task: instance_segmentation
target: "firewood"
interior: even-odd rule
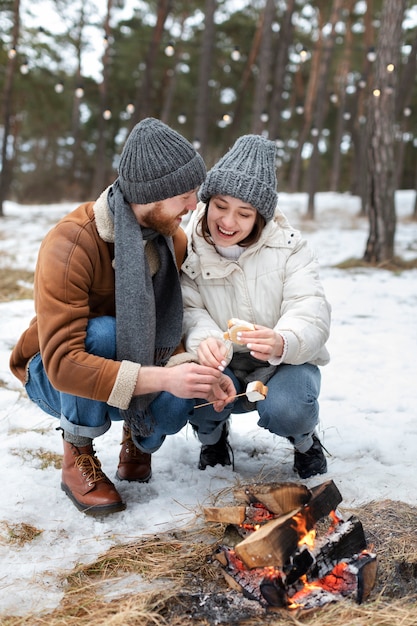
[[[297,548],[299,541],[303,535],[313,529],[319,519],[328,515],[342,500],[340,493],[331,479],[311,490],[311,497],[307,504],[287,514],[267,523],[254,533],[235,546],[236,553],[248,568],[261,567],[272,565],[284,568],[287,561]]]
[[[289,482],[284,483],[246,484],[234,490],[234,495],[237,500],[244,501],[248,503],[260,502],[270,511],[277,515],[284,515],[293,510],[309,502],[311,496],[311,492],[305,485]]]
[[[266,523],[258,530],[247,537],[241,542],[234,547],[237,555],[249,569],[268,566],[275,566],[282,569],[290,556],[297,548],[299,539],[299,532],[293,516],[299,511],[295,510],[285,515]]]
[[[311,519],[314,524],[322,518],[327,516],[332,511],[336,510],[337,506],[342,502],[342,497],[340,492],[335,484],[331,479],[315,487],[311,488],[311,498],[308,504],[308,508]]]
[[[203,510],[206,521],[211,522],[240,525],[244,522],[246,515],[246,506],[226,506],[224,507],[204,507]]]

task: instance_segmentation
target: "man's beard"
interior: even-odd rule
[[[173,236],[179,227],[178,216],[173,217],[165,214],[161,203],[157,202],[151,212],[147,214],[144,220],[144,225],[165,236]]]

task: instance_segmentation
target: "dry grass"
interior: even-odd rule
[[[0,543],[6,543],[21,546],[32,541],[44,531],[26,523],[20,523],[14,524],[4,521],[0,523]]]
[[[15,448],[10,450],[11,454],[20,458],[25,461],[35,461],[36,465],[39,469],[45,469],[52,466],[56,469],[61,469],[63,456],[62,454],[58,454],[41,448],[37,449]]]
[[[334,266],[340,269],[354,269],[358,268],[373,269],[382,269],[390,271],[397,274],[407,270],[417,269],[417,258],[408,260],[398,257],[396,257],[388,262],[372,264],[362,259],[354,258],[350,258]]]
[[[33,272],[25,270],[8,267],[2,267],[0,270],[0,302],[7,302],[16,300],[29,299],[33,298],[33,283],[34,277]]]
[[[415,532],[417,509],[403,503],[388,501],[371,503],[359,509],[341,509],[345,520],[351,515],[358,517],[363,524],[369,545],[378,557],[378,573],[376,585],[368,601],[360,606],[349,599],[324,607],[313,612],[266,611],[227,586],[220,569],[210,563],[216,544],[221,541],[224,529],[221,525],[210,526],[199,523],[180,531],[145,537],[136,542],[113,547],[91,564],[77,567],[65,579],[66,591],[64,600],[56,610],[43,616],[10,617],[3,620],[3,626],[75,626],[117,626],[212,626],[216,624],[255,626],[280,626],[285,624],[316,626],[417,626],[417,538]],[[136,590],[132,591],[126,581],[124,595],[106,602],[102,590],[103,583],[118,585],[131,575],[136,575]]]

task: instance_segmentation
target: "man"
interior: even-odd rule
[[[104,515],[126,508],[115,486],[103,472],[93,447],[93,439],[109,430],[112,420],[124,419],[122,448],[116,476],[121,480],[147,482],[151,476],[151,455],[138,449],[141,439],[150,437],[159,419],[177,424],[180,415],[185,424],[197,398],[205,398],[221,411],[227,397],[236,393],[230,379],[214,368],[199,365],[181,348],[182,302],[178,269],[184,257],[186,238],[180,227],[182,216],[196,208],[198,187],[205,180],[206,170],[202,158],[185,138],[158,120],[149,117],[136,125],[129,136],[121,154],[117,180],[94,202],[84,203],[60,221],[47,235],[41,245],[35,275],[34,295],[36,316],[13,350],[10,361],[11,370],[24,384],[29,397],[48,413],[60,419],[64,450],[61,487],[78,509],[90,515]]]

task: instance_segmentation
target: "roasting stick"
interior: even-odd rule
[[[218,401],[214,401],[212,402],[208,402],[194,406],[195,409],[211,405]],[[233,396],[231,396],[227,399],[230,400],[235,399],[246,395],[246,392],[244,392]]]
[[[245,392],[229,397],[228,400],[231,401],[231,400],[239,397],[246,396],[250,402],[256,402],[262,400],[264,400],[268,392],[268,387],[264,385],[259,381],[253,381],[248,384]],[[217,401],[213,401],[194,406],[194,408],[198,408],[206,406],[212,405]]]

